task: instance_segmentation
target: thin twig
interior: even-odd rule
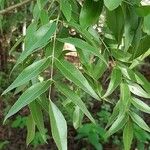
[[[11,11],[17,8],[21,7],[26,4],[34,0],[24,0],[24,1],[9,7],[2,10],[0,10],[0,15],[2,15],[6,14]]]
[[[54,66],[55,52],[56,41],[57,29],[54,34],[53,43],[52,56],[52,60],[50,74],[50,79],[53,80]],[[50,86],[49,91],[49,99],[50,101],[51,97],[52,86]],[[59,13],[56,20],[56,26],[57,26],[59,21],[60,13]]]

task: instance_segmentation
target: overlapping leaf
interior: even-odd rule
[[[23,70],[19,75],[14,81],[3,93],[4,94],[5,94],[11,90],[26,83],[30,80],[36,76],[40,73],[47,68],[50,63],[50,59],[49,58],[45,58],[41,60],[40,60],[36,62],[35,62]]]
[[[61,72],[64,76],[78,86],[86,92],[96,99],[100,100],[99,99],[99,97],[98,96],[90,85],[87,80],[77,68],[72,64],[68,62],[63,60],[59,61],[58,59],[55,59],[55,64],[56,66]]]
[[[16,113],[21,109],[32,102],[33,101],[43,93],[47,90],[52,82],[51,80],[46,80],[48,81],[44,81],[41,83],[37,83],[33,85],[24,92],[15,103],[11,108],[8,113],[5,117],[4,121]]]

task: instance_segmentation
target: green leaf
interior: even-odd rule
[[[99,19],[99,17],[101,13],[103,6],[103,1],[100,1],[102,0],[95,2],[97,1],[89,0],[85,0],[85,1],[81,10],[79,19],[80,23],[83,28],[86,28],[96,23]]]
[[[130,111],[130,115],[133,121],[140,127],[146,131],[150,132],[150,129],[143,119],[135,113]]]
[[[40,60],[36,62],[35,62],[23,70],[15,80],[3,93],[4,94],[5,94],[11,90],[26,83],[43,71],[48,67],[50,63],[50,59],[49,58],[45,58],[41,60]]]
[[[120,43],[122,38],[123,33],[124,21],[124,15],[121,7],[118,7],[118,8],[112,11],[107,10],[106,13],[106,21],[109,28],[111,30],[115,37],[118,42]]]
[[[133,132],[134,128],[133,130],[133,125],[131,121],[129,120],[125,126],[123,132],[123,136],[124,150],[130,150],[133,138]]]
[[[83,117],[83,113],[82,112],[78,106],[76,106],[74,111],[73,114],[73,125],[75,129],[77,129],[81,126]]]
[[[135,57],[133,58],[136,58],[145,53],[150,49],[149,44],[150,40],[150,36],[148,35],[146,36],[144,36],[141,40],[138,47],[136,54],[135,52]]]
[[[143,27],[143,31],[149,35],[150,35],[150,15],[144,17]],[[150,8],[149,9],[150,11]]]
[[[121,82],[121,78],[122,76],[121,72],[119,68],[115,67],[114,69],[113,67],[113,70],[111,74],[111,77],[109,85],[106,92],[103,97],[106,97],[110,95],[111,93],[112,95],[112,93],[118,86]]]
[[[111,11],[115,9],[121,4],[122,0],[104,0],[104,3],[107,8]]]
[[[129,88],[127,84],[128,83],[121,83],[120,88],[121,93],[120,94],[121,102],[121,106],[120,106],[122,109],[122,111],[125,111],[129,109],[130,104],[130,100],[131,96]]]
[[[38,83],[33,85],[24,92],[19,98],[16,102],[11,108],[8,113],[5,117],[4,122],[7,120],[5,119],[7,119],[16,113],[21,109],[32,102],[33,101],[37,98],[43,93],[47,90],[52,82],[51,80],[46,80],[48,81],[43,81],[42,83]]]
[[[35,123],[33,118],[32,115],[29,115],[26,122],[27,126],[27,135],[26,142],[28,146],[33,140],[35,136]]]
[[[118,101],[113,109],[112,115],[110,116],[107,124],[106,127],[107,128],[116,120],[119,113],[120,105],[121,104],[120,101]]]
[[[150,6],[139,6],[141,7],[136,7],[135,10],[137,14],[141,17],[142,17],[146,16],[150,14]]]
[[[133,97],[131,102],[132,102],[133,105],[138,109],[146,113],[150,114],[150,107],[145,103],[139,99],[138,99],[134,97]]]
[[[68,43],[72,44],[76,47],[81,49],[82,50],[88,51],[88,52],[92,53],[92,54],[97,56],[102,60],[108,65],[104,57],[100,54],[100,50],[97,48],[93,46],[92,46],[86,42],[80,39],[76,38],[69,37],[67,38],[60,38],[62,39],[59,38],[58,40],[64,43]]]
[[[59,150],[67,150],[67,124],[65,119],[63,115],[59,109],[57,107],[52,101],[50,101],[49,108],[49,113],[50,119],[51,129],[52,135],[57,146]]]
[[[64,76],[78,86],[86,92],[96,99],[100,100],[99,99],[99,97],[98,96],[90,85],[87,80],[77,68],[72,64],[68,62],[63,60],[59,61],[58,59],[55,59],[55,64],[56,66],[61,72]]]
[[[127,120],[127,115],[124,113],[119,113],[118,117],[117,118],[109,129],[106,134],[107,137],[110,136],[115,133],[122,128],[125,124]]]
[[[25,60],[29,55],[45,46],[46,46],[46,45],[49,41],[54,32],[55,32],[56,28],[56,24],[54,21],[53,23],[49,23],[40,27],[34,34],[35,35],[31,37],[33,38],[29,40],[27,44],[24,51],[21,54],[14,67],[14,68],[18,66],[18,64],[19,64]]]
[[[34,120],[36,125],[37,125],[38,130],[39,130],[42,137],[45,142],[46,142],[46,138],[45,131],[44,123],[43,114],[41,108],[37,102],[35,101],[33,101],[33,102],[29,104],[29,107]]]
[[[136,95],[144,98],[150,98],[150,94],[146,92],[137,84],[133,83],[129,83],[128,85],[131,92]]]
[[[68,22],[71,20],[72,10],[71,4],[70,4],[68,0],[60,0],[60,8]]]
[[[125,41],[125,51],[129,51],[128,50],[131,45],[135,35],[136,31],[138,28],[138,22],[139,24],[138,16],[137,16],[133,7],[128,5],[124,5],[126,6],[122,8],[124,8],[123,11],[124,9],[125,19],[124,31]]]
[[[61,92],[69,99],[76,105],[77,105],[84,114],[94,123],[95,123],[95,121],[93,117],[91,115],[86,106],[78,95],[68,88],[68,87],[61,83],[57,83],[55,84],[59,91]]]

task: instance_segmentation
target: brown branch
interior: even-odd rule
[[[0,15],[4,15],[4,14],[8,13],[8,12],[20,7],[34,0],[24,0],[24,1],[14,5],[2,10],[0,10]]]

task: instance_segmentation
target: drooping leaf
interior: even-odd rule
[[[78,86],[86,92],[96,99],[100,100],[99,99],[99,97],[98,96],[90,85],[86,79],[78,69],[72,64],[68,62],[63,60],[59,61],[58,59],[55,59],[55,64],[56,66],[61,72],[64,76]]]
[[[139,99],[138,99],[134,97],[133,97],[131,102],[132,102],[133,105],[138,109],[146,113],[150,114],[150,107],[145,103]]]
[[[57,146],[59,150],[67,150],[67,124],[65,119],[63,115],[56,105],[51,101],[50,100],[49,109],[49,113],[50,119],[51,129],[52,135]]]
[[[117,117],[119,114],[120,105],[121,105],[120,101],[118,101],[113,109],[112,115],[110,116],[107,124],[106,127],[107,129],[112,123],[113,125],[113,123],[117,118]]]
[[[141,87],[137,84],[133,83],[129,83],[128,85],[131,92],[136,95],[144,98],[150,98],[150,94],[143,90],[142,87]]]
[[[70,2],[67,0],[60,0],[60,8],[62,11],[64,15],[68,22],[71,20],[72,10],[72,8]]]
[[[115,67],[112,72],[111,75],[111,77],[109,85],[106,92],[103,97],[106,97],[110,95],[111,93],[112,95],[112,93],[118,86],[121,82],[121,76],[122,76],[121,72],[119,68]]]
[[[60,41],[64,43],[68,43],[72,44],[76,47],[82,49],[80,50],[84,50],[90,52],[92,54],[97,56],[107,64],[106,60],[105,59],[101,54],[99,49],[93,46],[92,46],[86,42],[82,40],[81,39],[68,37],[68,38],[57,39]]]
[[[103,7],[103,1],[97,1],[89,0],[85,0],[85,1],[82,8],[80,13],[80,17],[79,19],[80,23],[83,28],[86,28],[96,23],[99,19],[99,17]]]
[[[48,81],[43,81],[42,83],[38,83],[33,85],[24,92],[15,103],[11,108],[8,113],[5,117],[4,122],[7,120],[5,119],[7,119],[16,113],[21,109],[32,102],[33,101],[43,93],[47,90],[52,82],[51,80],[46,80]]]
[[[118,8],[112,11],[107,10],[106,13],[106,21],[109,28],[111,30],[115,37],[118,43],[119,42],[120,44],[122,37],[123,33],[124,21],[124,17],[123,12],[121,7],[118,7]]]
[[[33,118],[32,115],[29,115],[26,122],[27,126],[27,133],[26,144],[29,145],[31,143],[35,136],[35,123]]]
[[[30,110],[36,125],[44,141],[46,142],[46,138],[45,131],[44,123],[43,114],[41,108],[37,102],[35,101],[34,101],[30,103],[29,106]]]
[[[4,94],[5,94],[11,90],[26,83],[33,78],[43,71],[48,67],[50,63],[50,59],[49,58],[45,58],[41,60],[40,60],[36,62],[35,62],[23,70],[19,75],[14,81],[3,93]]]
[[[120,92],[121,105],[120,107],[122,108],[119,108],[123,110],[121,111],[127,111],[129,108],[130,104],[130,100],[131,96],[129,88],[127,84],[128,83],[121,83],[120,88],[121,94]]]
[[[104,3],[107,8],[111,11],[115,9],[121,4],[122,0],[104,0]]]
[[[73,114],[73,125],[75,129],[77,129],[81,126],[83,117],[83,113],[82,112],[78,106],[76,106],[74,111]]]
[[[117,118],[107,132],[106,135],[108,137],[115,133],[123,127],[127,121],[127,115],[124,113],[119,113],[118,117]]]
[[[129,51],[128,50],[132,43],[135,33],[137,29],[139,21],[138,23],[138,17],[135,12],[134,8],[132,6],[124,5],[126,6],[122,8],[124,8],[123,11],[124,9],[125,19],[125,24],[124,28],[125,32],[124,30],[125,42],[125,51]]]
[[[150,132],[150,129],[143,119],[138,115],[135,113],[130,111],[130,115],[133,121],[140,127],[146,131]]]
[[[124,150],[130,150],[133,138],[133,132],[134,128],[133,130],[133,125],[130,119],[125,126],[123,132],[123,136]]]
[[[61,92],[69,99],[76,105],[77,105],[84,114],[94,123],[95,123],[95,121],[93,117],[91,115],[86,106],[78,95],[71,90],[65,85],[60,83],[56,84],[55,84],[59,91]]]
[[[54,21],[53,23],[49,23],[45,25],[44,25],[37,30],[34,34],[35,35],[31,37],[33,38],[29,40],[27,44],[24,51],[21,54],[14,67],[14,68],[29,56],[29,55],[43,47],[46,46],[46,45],[49,41],[53,33],[55,32],[56,28],[56,24]]]

